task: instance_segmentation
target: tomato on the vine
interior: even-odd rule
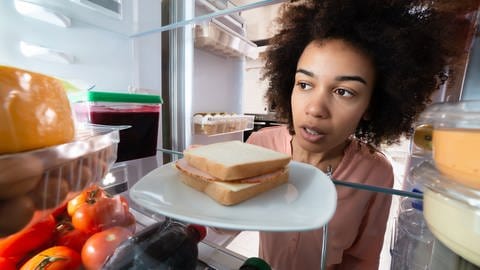
[[[70,216],[73,216],[74,212],[81,206],[88,203],[92,203],[96,201],[97,199],[104,198],[108,197],[108,193],[107,195],[104,190],[98,186],[94,185],[89,187],[83,191],[78,195],[69,201],[67,205],[67,211]]]
[[[86,204],[81,205],[75,212],[72,217],[72,223],[75,228],[86,233],[91,234],[95,233],[114,226],[126,226],[131,221],[129,209],[122,201],[122,200],[118,198],[101,198]]]
[[[101,269],[106,260],[108,256],[112,255],[116,248],[125,240],[132,235],[131,231],[127,228],[121,227],[116,226],[97,233],[91,236],[84,245],[81,254],[82,261],[84,266],[87,270],[95,269]]]
[[[44,269],[53,270],[73,270],[81,268],[81,258],[79,253],[67,247],[63,246],[54,246],[42,251],[23,264],[20,270]]]

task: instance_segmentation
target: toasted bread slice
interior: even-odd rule
[[[190,165],[215,177],[224,181],[230,181],[264,174],[276,171],[286,166],[291,159],[289,155],[271,150],[260,146],[249,144],[238,141],[228,141],[226,142],[216,143],[189,149],[184,152],[184,157]]]

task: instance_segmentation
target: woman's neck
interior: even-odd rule
[[[334,148],[327,152],[315,153],[307,151],[299,146],[295,141],[295,136],[293,136],[291,142],[291,151],[292,159],[296,161],[307,163],[317,167],[324,172],[328,172],[331,166],[331,173],[336,169],[344,156],[344,152],[350,141],[346,141],[342,144]]]

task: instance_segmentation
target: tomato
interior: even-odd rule
[[[20,269],[21,270],[58,270],[70,270],[79,269],[81,265],[81,258],[79,253],[67,247],[61,246],[54,246],[42,251],[33,257],[24,264]]]
[[[97,199],[104,198],[108,196],[101,188],[95,185],[94,185],[86,189],[85,189],[85,190],[75,197],[68,202],[67,209],[69,216],[73,216],[75,211],[81,206],[88,203],[94,203]]]
[[[43,217],[44,213],[39,212],[33,215],[42,215],[42,218],[34,218],[35,221],[17,233],[4,238],[0,240],[0,257],[23,257],[28,253],[42,247],[50,241],[54,235],[56,223],[53,215],[48,215]]]
[[[96,270],[101,268],[108,257],[113,254],[116,248],[125,240],[133,234],[127,228],[121,227],[116,226],[105,230],[95,234],[90,237],[86,242],[82,250],[81,255],[82,261],[84,266],[87,270],[94,269]]]
[[[65,222],[57,225],[57,234],[55,244],[59,246],[65,246],[70,248],[80,253],[84,244],[90,235],[78,230],[73,228],[71,224]]]
[[[131,228],[133,233],[135,227],[135,219],[129,211],[129,207],[128,202],[125,197],[119,196],[112,197],[102,189],[95,185],[93,185],[68,202],[67,210],[72,219],[73,226],[78,230],[88,234],[92,234],[114,226],[123,226]]]
[[[129,210],[119,197],[115,198],[101,198],[92,203],[87,203],[82,205],[77,209],[72,217],[72,223],[75,228],[88,234],[92,234],[114,226],[123,226],[128,225],[127,223],[131,221]]]

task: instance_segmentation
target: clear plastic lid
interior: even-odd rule
[[[480,190],[473,189],[453,180],[442,174],[437,170],[431,161],[424,161],[410,171],[411,177],[414,181],[422,184],[428,188],[445,196],[468,205],[475,208],[480,209]]]
[[[480,129],[480,101],[461,101],[463,102],[449,103],[440,103],[434,104],[427,108],[421,115],[419,120],[420,124],[431,124],[435,128],[449,128],[472,129]]]

